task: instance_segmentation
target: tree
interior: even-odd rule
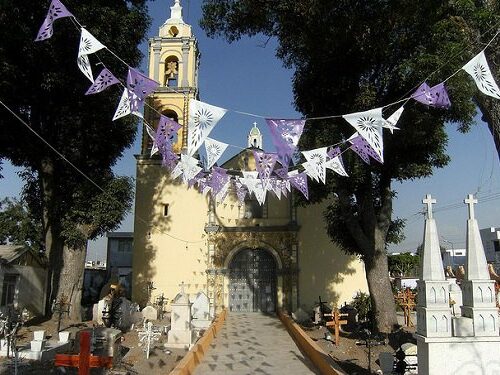
[[[132,184],[129,178],[116,178],[111,169],[126,148],[132,144],[136,131],[136,126],[132,118],[111,121],[122,90],[118,85],[101,94],[84,96],[90,84],[77,67],[76,60],[80,36],[78,26],[69,18],[58,19],[54,24],[54,34],[51,39],[41,42],[33,42],[48,9],[49,1],[5,0],[0,7],[0,98],[49,144],[44,143],[2,107],[0,119],[0,157],[10,160],[14,165],[24,167],[25,194],[29,207],[41,220],[43,239],[51,273],[50,278],[49,303],[63,296],[71,301],[71,317],[79,318],[84,264],[87,240],[116,228],[131,205],[132,197]],[[143,39],[150,22],[144,0],[119,0],[111,2],[103,0],[76,1],[68,0],[63,2],[96,38],[133,66],[139,63],[141,54],[137,47]],[[102,52],[91,56],[95,76],[102,66],[95,66],[100,61],[119,78],[126,77],[127,67],[108,53]],[[72,162],[72,166],[52,149],[49,145]]]
[[[388,254],[388,268],[391,275],[396,276],[409,276],[409,275],[413,276],[417,275],[417,269],[419,265],[420,259],[419,255],[406,252],[407,253],[393,254]]]
[[[43,247],[42,240],[41,221],[36,219],[27,204],[23,201],[9,198],[5,198],[0,203],[0,244],[28,245],[37,252],[42,251]]]
[[[308,0],[297,2],[282,0],[262,0],[257,3],[250,0],[224,1],[204,0],[202,25],[210,37],[221,36],[232,42],[246,35],[262,34],[278,39],[277,56],[283,60],[285,66],[294,69],[293,87],[296,109],[309,118],[350,113],[379,107],[407,97],[426,78],[431,84],[440,82],[468,61],[477,51],[464,27],[484,22],[484,30],[498,24],[498,15],[481,5],[466,1],[445,2],[430,0],[415,2],[407,0],[341,1]],[[384,164],[365,165],[351,152],[343,154],[349,178],[329,176],[326,185],[312,184],[310,194],[311,202],[330,201],[325,216],[330,237],[342,245],[348,253],[359,254],[365,263],[368,284],[378,330],[385,333],[392,331],[397,323],[388,271],[386,246],[401,240],[404,220],[392,217],[392,202],[396,194],[391,185],[392,181],[401,181],[430,176],[434,168],[445,166],[449,159],[445,152],[447,137],[444,127],[446,122],[456,122],[461,130],[466,131],[472,123],[475,107],[471,99],[476,92],[473,82],[462,73],[446,83],[453,105],[449,110],[426,107],[412,101],[408,102],[395,134],[384,133]],[[343,142],[354,133],[354,129],[339,117],[307,121],[300,147],[305,150]],[[399,107],[384,108],[385,118]]]

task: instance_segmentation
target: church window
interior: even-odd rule
[[[172,37],[176,37],[179,33],[179,31],[177,27],[176,26],[172,26],[169,30],[169,35]]]
[[[164,217],[168,216],[169,212],[169,204],[164,204],[163,207],[163,216],[166,216]]]
[[[164,86],[172,87],[176,87],[177,86],[179,62],[176,56],[169,56],[165,61],[165,67]]]

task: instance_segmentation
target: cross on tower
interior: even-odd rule
[[[257,127],[257,122],[255,122],[253,123],[254,127]]]
[[[422,204],[423,203],[427,205],[427,218],[429,219],[433,218],[432,211],[432,204],[436,204],[436,200],[432,198],[430,194],[427,194],[425,198],[425,199],[422,200]]]
[[[473,194],[468,194],[467,198],[464,201],[464,203],[468,205],[469,211],[469,219],[474,219],[474,203],[475,205],[478,201],[476,198],[475,200]]]

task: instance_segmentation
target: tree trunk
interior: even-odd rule
[[[394,331],[398,326],[394,299],[389,277],[387,256],[384,250],[375,250],[375,255],[365,261],[366,274],[376,326],[379,332],[387,334]]]
[[[65,246],[62,256],[63,260],[63,265],[60,274],[59,283],[59,287],[56,300],[58,302],[63,301],[70,304],[69,305],[69,318],[74,321],[81,321],[82,317],[81,312],[81,302],[83,283],[85,259],[86,255],[86,245],[80,245],[82,246],[71,248]],[[67,308],[68,306],[64,306],[63,308]]]
[[[46,312],[46,316],[51,316],[51,306],[56,297],[59,284],[59,271],[62,266],[62,245],[60,239],[57,220],[56,222],[57,215],[55,211],[55,195],[56,197],[55,187],[54,166],[52,160],[48,159],[43,159],[40,164],[38,173],[40,190],[42,205],[42,221],[45,249],[45,253],[49,262],[47,289]]]

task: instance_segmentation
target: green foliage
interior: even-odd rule
[[[112,118],[122,90],[120,86],[115,86],[98,95],[84,96],[91,82],[77,68],[76,59],[80,36],[79,30],[69,17],[54,22],[54,36],[44,42],[33,42],[51,1],[5,0],[0,6],[0,98],[49,143],[62,154],[87,177],[78,172],[11,115],[0,108],[0,158],[9,159],[14,165],[25,167],[25,198],[36,217],[52,224],[50,228],[56,237],[73,244],[93,237],[116,227],[131,205],[133,189],[128,179],[116,179],[111,169],[126,149],[132,145],[137,127],[133,116],[113,122]],[[63,3],[94,36],[132,66],[138,65],[142,56],[137,46],[143,41],[150,22],[145,0],[87,1],[68,0]],[[105,51],[89,56],[96,76],[103,66],[94,64],[101,62],[120,78],[126,78],[127,67]],[[104,193],[95,184],[103,188]]]
[[[416,276],[417,272],[420,262],[420,255],[413,255],[407,251],[406,253],[396,254],[388,254],[388,262],[389,272],[394,276],[398,275],[401,276]]]
[[[358,317],[359,321],[363,322],[367,320],[371,316],[372,312],[372,305],[370,296],[364,292],[358,291],[356,295],[353,298],[353,302],[352,300],[351,305],[356,309],[358,313]]]
[[[28,245],[38,252],[42,249],[42,229],[40,224],[40,220],[35,218],[25,202],[15,199],[5,198],[0,203],[0,244]]]

